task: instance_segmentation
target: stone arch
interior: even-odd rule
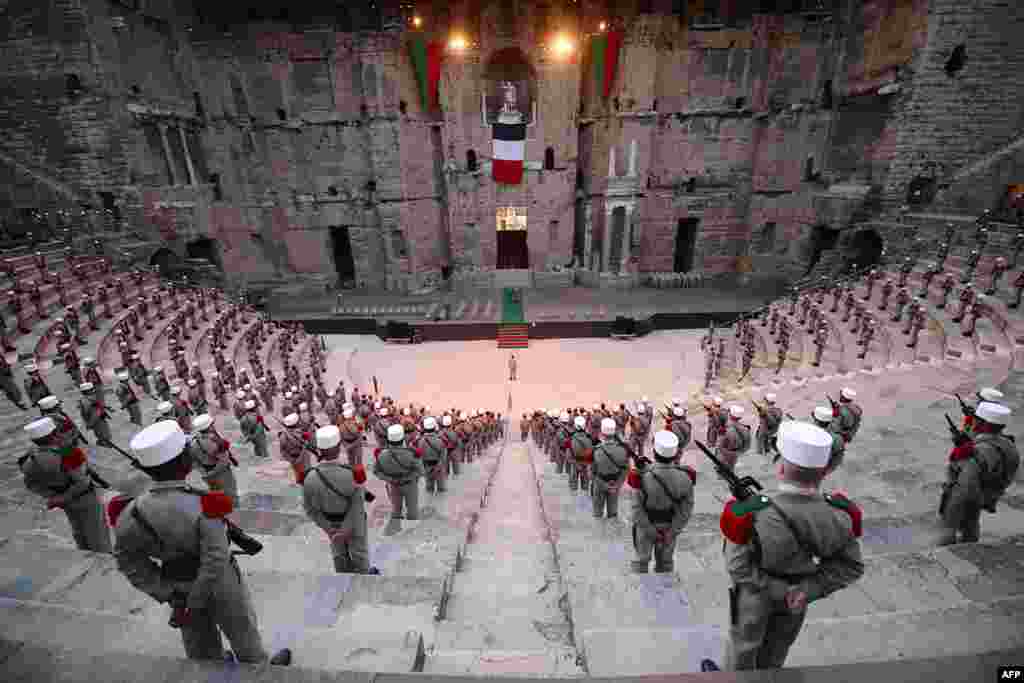
[[[853,233],[850,237],[844,249],[844,261],[851,266],[855,265],[859,268],[863,268],[876,265],[880,262],[882,252],[884,248],[884,240],[875,229],[866,229]]]
[[[187,258],[194,259],[205,259],[223,273],[223,263],[220,251],[220,245],[217,240],[207,237],[201,237],[185,245]]]
[[[166,275],[180,263],[180,258],[170,249],[166,247],[161,247],[154,252],[150,257],[149,261],[149,265],[158,267],[162,275]]]

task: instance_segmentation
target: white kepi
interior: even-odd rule
[[[793,464],[809,468],[824,468],[828,463],[830,457],[833,437],[825,430],[809,423],[794,421],[785,421],[780,425],[778,433],[778,445],[783,459]]]
[[[179,455],[185,447],[187,440],[187,436],[175,420],[164,420],[156,423],[144,429],[131,439],[130,447],[141,464],[146,467],[154,467],[170,461]]]

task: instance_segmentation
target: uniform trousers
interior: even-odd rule
[[[657,543],[657,530],[662,529],[671,529],[671,523],[650,525],[635,523],[633,527],[633,540],[635,552],[635,558],[632,564],[633,571],[637,573],[648,573],[652,553],[654,557],[656,573],[667,573],[674,571],[674,556],[677,534],[669,534],[668,541],[664,543]]]
[[[227,638],[238,661],[248,663],[261,663],[268,659],[258,628],[256,615],[249,592],[236,561],[232,558],[220,583],[211,594],[211,600],[207,609],[191,611],[191,621],[181,627],[181,634],[187,657],[191,659],[202,659],[223,661],[224,651],[221,633]]]
[[[795,613],[786,606],[784,589],[789,588],[780,580],[778,593],[749,583],[739,584],[730,589],[730,639],[727,645],[724,670],[745,670],[782,668],[789,650],[800,632],[806,612],[802,611]]]
[[[109,554],[112,553],[112,543],[110,533],[97,492],[94,488],[66,506],[64,511],[69,521],[76,544],[80,549]]]

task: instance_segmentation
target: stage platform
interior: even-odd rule
[[[522,315],[532,339],[557,338],[609,337],[616,317],[624,317],[647,322],[650,330],[703,328],[710,323],[729,324],[741,314],[761,307],[777,295],[775,289],[726,288],[602,290],[580,287],[522,290]],[[309,332],[321,334],[375,334],[389,320],[409,323],[419,329],[424,341],[463,341],[477,339],[494,339],[502,320],[503,290],[468,292],[437,291],[427,294],[399,295],[383,293],[343,293],[340,301],[332,296],[279,298],[268,303],[268,311],[273,319],[303,322]],[[437,319],[445,310],[449,319]]]

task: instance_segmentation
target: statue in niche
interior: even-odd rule
[[[485,118],[488,126],[496,123],[507,124],[533,124],[533,106],[529,80],[519,80],[499,79],[487,82],[487,92],[484,98]]]

